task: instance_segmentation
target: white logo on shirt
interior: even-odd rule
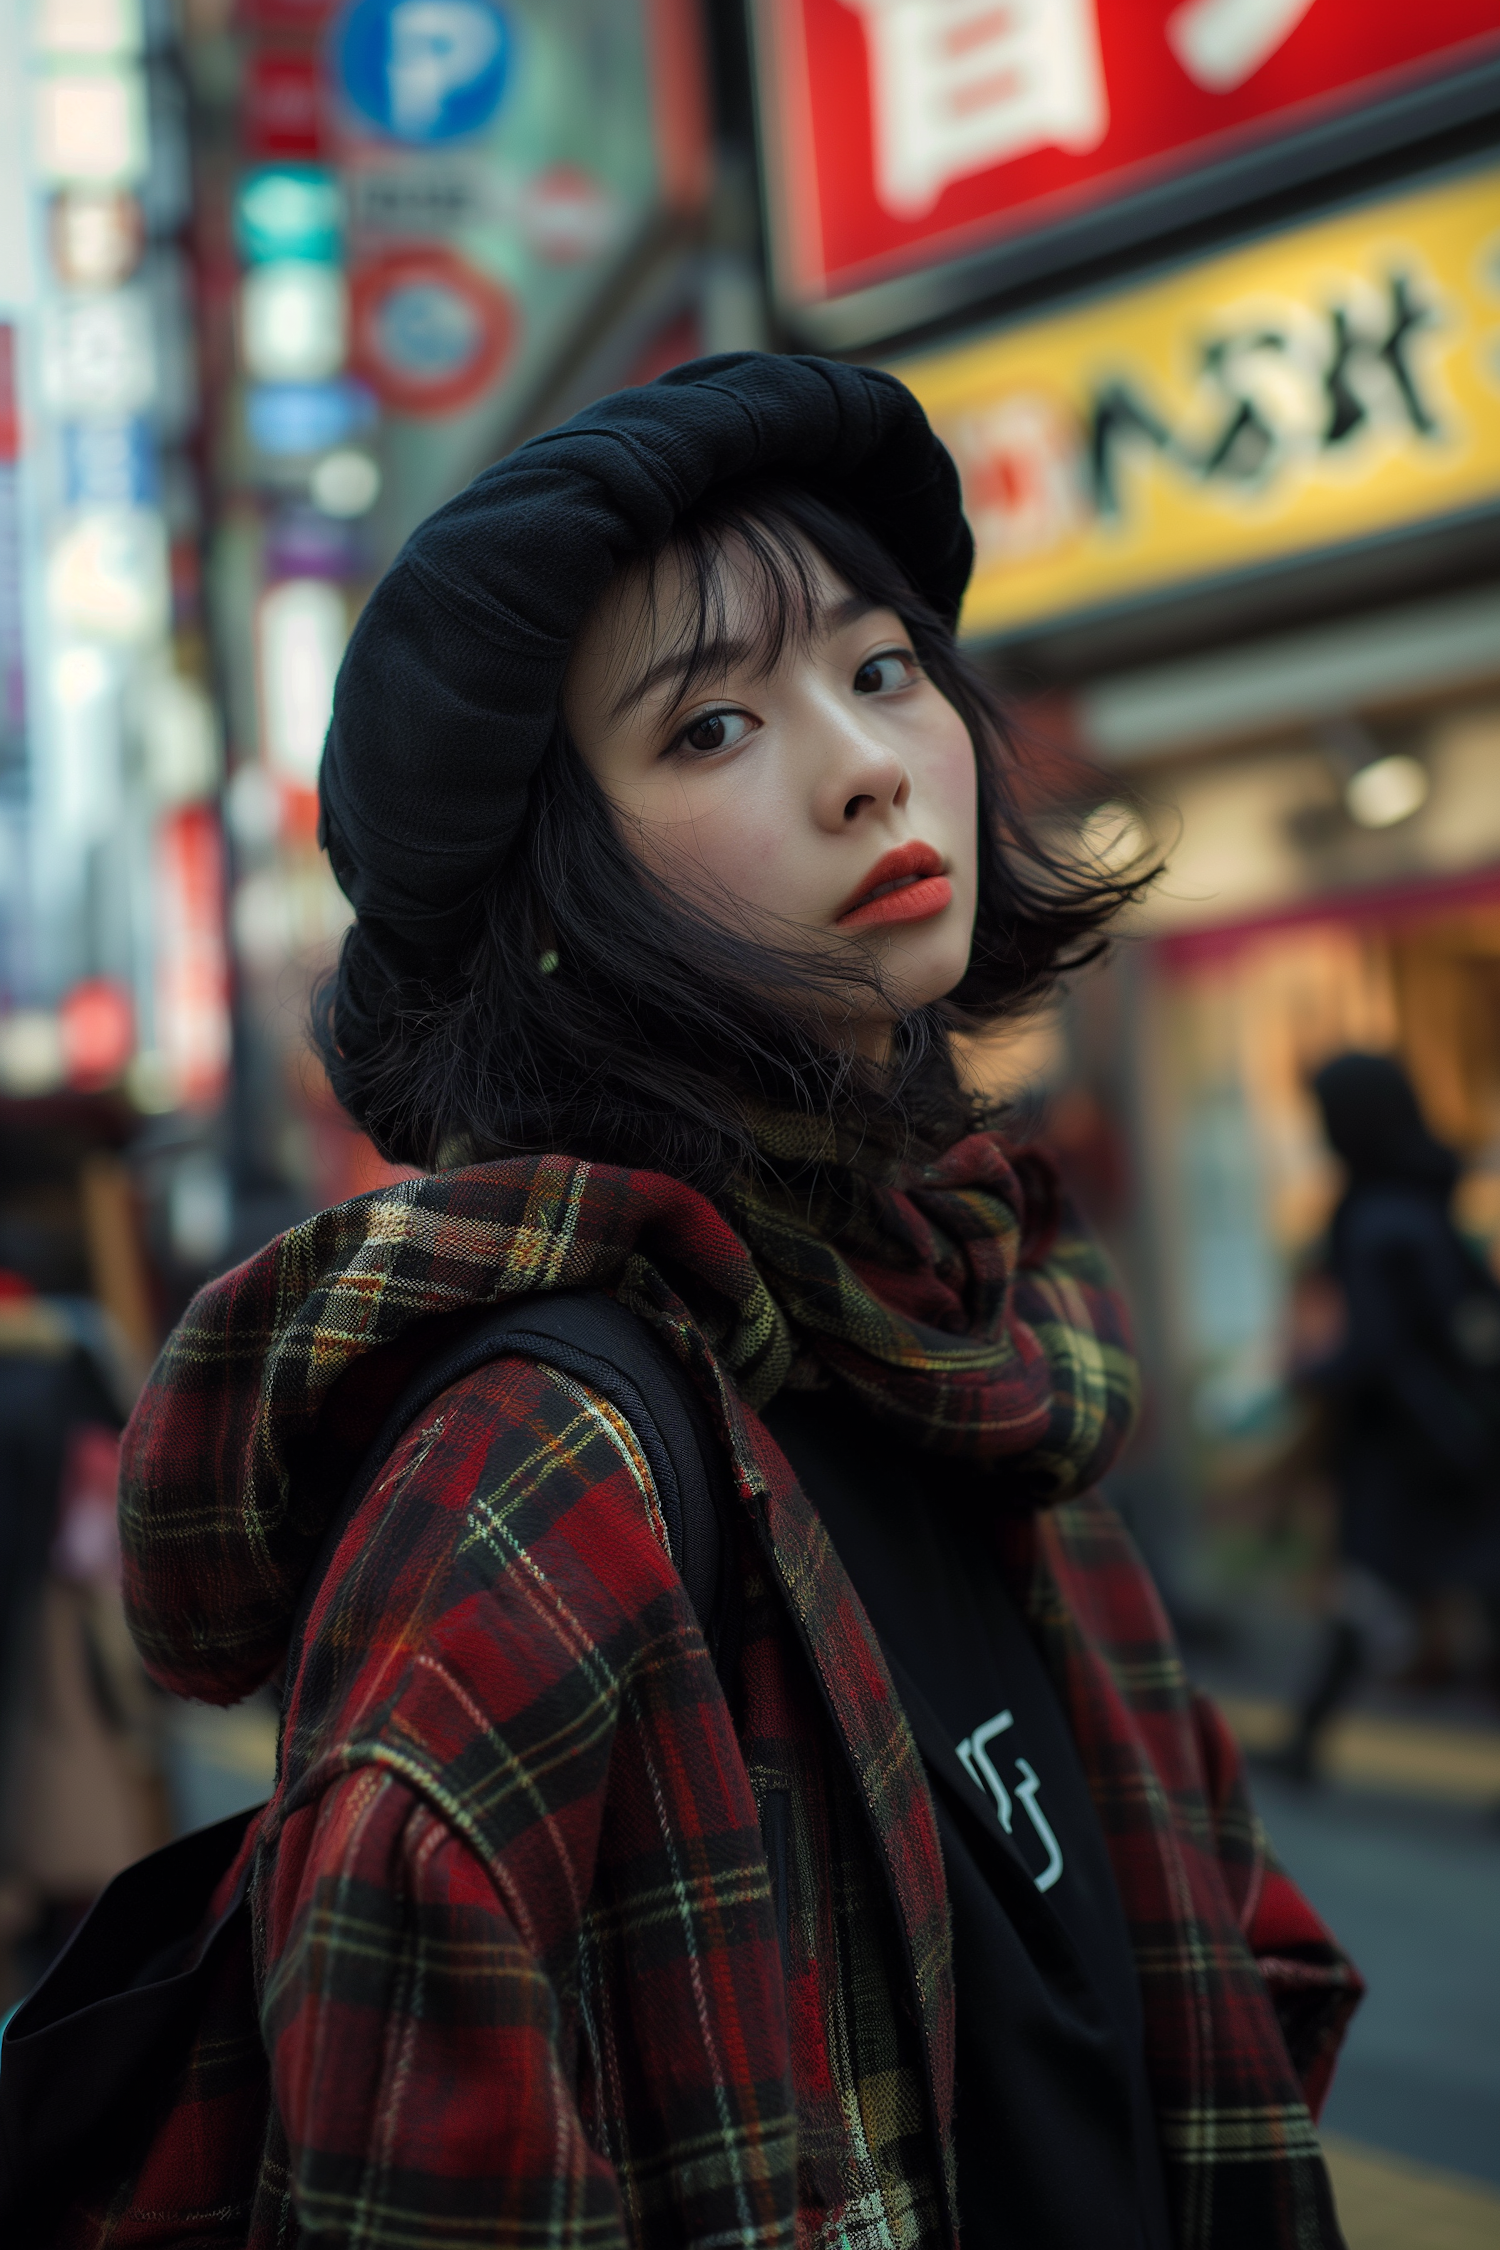
[[[1059,1880],[1064,1864],[1062,1849],[1038,1802],[1040,1781],[1029,1761],[1018,1755],[1013,1762],[1022,1779],[1009,1790],[987,1749],[990,1743],[1014,1725],[1013,1713],[1007,1708],[991,1718],[956,1745],[957,1754],[977,1786],[991,1794],[1005,1833],[1013,1834],[1013,1797],[1020,1800],[1035,1832],[1047,1853],[1047,1865],[1034,1879],[1038,1891],[1047,1891]]]

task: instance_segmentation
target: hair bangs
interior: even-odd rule
[[[817,555],[791,522],[725,505],[676,527],[668,542],[637,566],[644,597],[630,630],[624,681],[613,705],[616,715],[656,694],[668,710],[674,709],[735,667],[746,666],[757,678],[767,676],[814,639],[824,610]]]

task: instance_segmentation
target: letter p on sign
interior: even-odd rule
[[[498,109],[509,78],[511,35],[505,18],[492,0],[356,0],[345,17],[336,44],[337,66],[344,90],[354,107],[386,134],[407,143],[432,144],[460,138],[483,129]]]

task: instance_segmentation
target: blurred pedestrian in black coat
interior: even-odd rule
[[[1457,1230],[1450,1207],[1460,1163],[1427,1129],[1411,1086],[1399,1064],[1385,1056],[1348,1053],[1326,1064],[1313,1081],[1330,1145],[1347,1167],[1348,1185],[1332,1221],[1327,1266],[1345,1301],[1346,1327],[1337,1350],[1299,1372],[1334,1408],[1340,1555],[1414,1608],[1458,1586],[1474,1589],[1500,1625],[1500,1286]],[[1318,1737],[1368,1662],[1367,1635],[1351,1603],[1334,1620],[1329,1651],[1285,1761],[1295,1771],[1312,1772]]]

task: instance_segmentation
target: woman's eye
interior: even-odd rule
[[[889,692],[909,684],[917,675],[916,661],[907,651],[893,650],[880,653],[866,660],[854,675],[853,684],[855,692],[869,695]]]
[[[732,710],[719,710],[703,714],[684,729],[677,739],[679,745],[692,752],[706,755],[736,746],[749,732],[751,723],[746,713]]]

